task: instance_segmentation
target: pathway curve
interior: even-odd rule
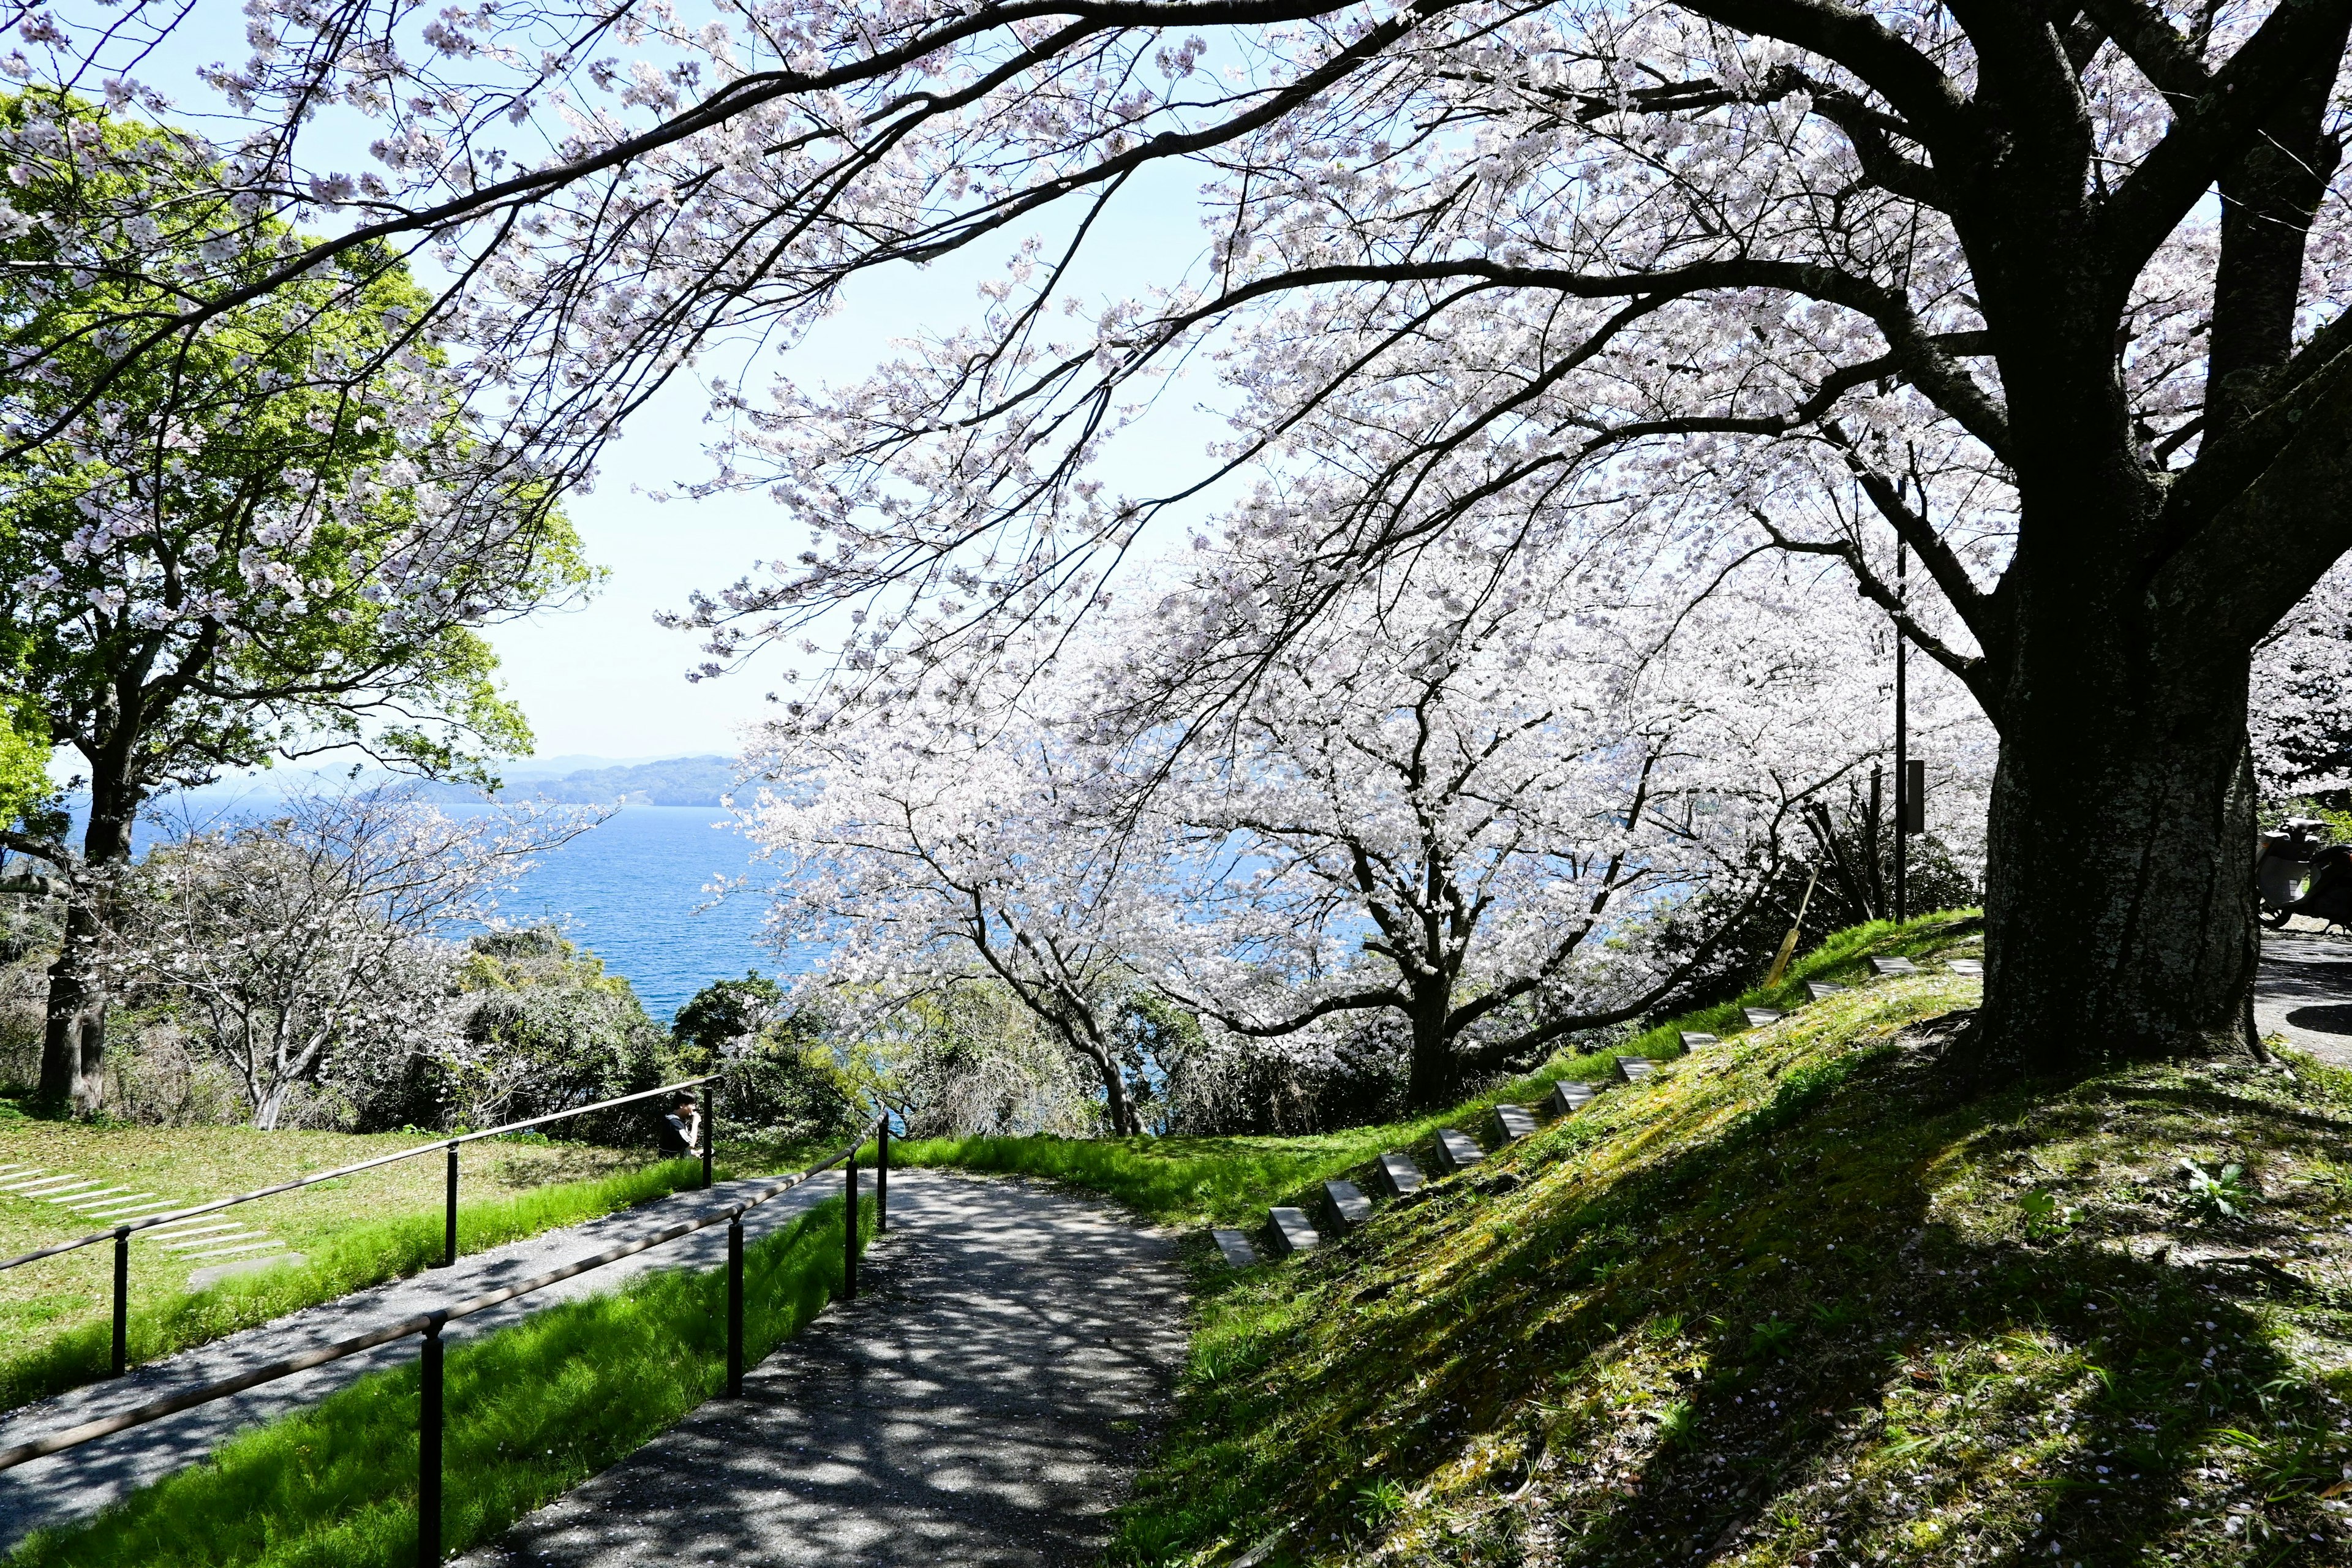
[[[2263,931],[2261,962],[2256,981],[2254,1010],[2258,1032],[2282,1034],[2290,1044],[2339,1068],[2352,1068],[2352,941],[2293,928]]]
[[[1137,1228],[1110,1211],[1019,1180],[893,1173],[889,1235],[867,1252],[860,1300],[830,1309],[746,1376],[743,1398],[711,1400],[662,1436],[462,1561],[464,1568],[634,1568],[646,1564],[729,1564],[732,1568],[1026,1568],[1090,1561],[1107,1538],[1107,1510],[1122,1498],[1162,1415],[1185,1349],[1185,1289],[1171,1237]]]
[[[575,1259],[729,1206],[774,1176],[688,1192],[466,1257],[454,1265],[362,1290],[133,1370],[128,1377],[69,1392],[0,1416],[0,1448],[30,1440],[530,1278]],[[201,1458],[231,1434],[315,1402],[371,1371],[415,1360],[419,1341],[412,1337],[0,1474],[0,1552],[35,1529],[88,1516],[139,1488]],[[583,1275],[452,1325],[444,1337],[455,1343],[509,1324],[562,1300],[609,1290],[646,1269],[723,1264],[727,1227],[719,1226]],[[765,1235],[845,1186],[839,1173],[827,1173],[771,1202],[746,1216],[747,1237]],[[892,1199],[896,1207],[901,1184],[914,1173],[893,1173]]]

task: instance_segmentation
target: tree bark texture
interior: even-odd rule
[[[100,960],[106,928],[105,901],[112,875],[129,860],[131,813],[117,808],[111,793],[93,797],[111,808],[94,812],[84,837],[82,867],[68,887],[67,914],[59,954],[50,966],[38,1099],[44,1105],[85,1113],[98,1110],[104,1100],[104,1049],[108,994]]]

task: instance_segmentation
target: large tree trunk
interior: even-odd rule
[[[1415,1113],[1447,1108],[1461,1097],[1464,1074],[1445,1026],[1450,1009],[1450,991],[1426,985],[1416,987],[1413,1005],[1409,1015],[1412,1034],[1407,1088],[1408,1109]]]
[[[2118,1059],[2249,1053],[2253,1045],[2251,992],[2258,948],[2253,865],[2256,805],[2245,721],[2246,683],[2187,702],[2145,684],[2096,682],[2078,667],[2066,689],[2036,692],[2012,687],[1989,819],[1984,1062],[1994,1070],[2065,1071]]]
[[[88,1113],[102,1106],[107,990],[100,961],[112,880],[130,858],[131,813],[126,809],[95,810],[84,837],[83,862],[70,889],[61,951],[51,965],[38,1099],[51,1108]]]

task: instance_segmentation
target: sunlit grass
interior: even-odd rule
[[[2311,1567],[2352,1562],[2352,1082],[2317,1065],[2137,1067],[2062,1082],[1972,1082],[1932,1021],[1976,1003],[1977,983],[1935,971],[1839,995],[1602,1099],[1305,1258],[1236,1273],[1195,1238],[1196,1325],[1175,1424],[1122,1518],[1112,1564],[1218,1565],[1279,1531],[1265,1564],[1725,1565],[2052,1563]],[[2242,1213],[2200,1204],[2183,1163],[2242,1166]],[[1829,969],[1885,937],[1845,935]]]
[[[646,1274],[613,1294],[552,1307],[478,1342],[453,1347],[446,1362],[444,1545],[455,1552],[482,1542],[635,1449],[724,1387],[724,1272],[714,1270]],[[178,1473],[85,1524],[32,1537],[7,1560],[19,1568],[402,1568],[415,1562],[418,1382],[415,1365],[367,1377],[308,1411],[232,1440],[206,1463]],[[746,1356],[763,1356],[818,1312],[839,1285],[843,1252],[842,1202],[832,1198],[746,1251]],[[874,1208],[861,1206],[861,1240],[873,1235]]]
[[[315,1226],[303,1243],[304,1263],[231,1277],[198,1292],[177,1289],[191,1267],[183,1260],[156,1279],[153,1244],[133,1243],[135,1290],[127,1327],[129,1354],[133,1363],[152,1360],[393,1279],[406,1277],[441,1261],[445,1247],[445,1216],[437,1207],[382,1218],[346,1217],[334,1227]],[[477,1252],[694,1187],[700,1180],[699,1161],[679,1159],[461,1204],[458,1232],[460,1254]],[[108,1276],[100,1276],[99,1300],[66,1321],[46,1323],[47,1332],[22,1332],[0,1363],[0,1405],[13,1405],[101,1379],[110,1372],[111,1331]],[[110,1268],[111,1247],[104,1244],[12,1271],[31,1279],[71,1262],[82,1272]],[[376,1173],[348,1179],[354,1187]]]
[[[1679,1030],[1730,1035],[1744,1027],[1738,1010],[1744,1005],[1799,1006],[1806,979],[1860,980],[1871,955],[1929,953],[1972,939],[1979,921],[1972,911],[1924,916],[1899,927],[1883,921],[1839,932],[1794,964],[1780,987],[1754,989],[1730,1003],[1671,1020],[1599,1053],[1560,1058],[1443,1112],[1397,1122],[1298,1137],[1064,1139],[1047,1136],[942,1139],[893,1142],[893,1163],[1029,1175],[1065,1181],[1108,1194],[1153,1220],[1246,1226],[1263,1223],[1268,1205],[1308,1197],[1324,1180],[1347,1175],[1367,1180],[1370,1164],[1382,1151],[1427,1151],[1440,1127],[1457,1127],[1485,1144],[1493,1142],[1488,1121],[1496,1104],[1539,1102],[1556,1081],[1606,1078],[1617,1054],[1669,1059],[1680,1054]]]

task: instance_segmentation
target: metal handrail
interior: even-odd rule
[[[163,1214],[142,1216],[76,1239],[0,1260],[0,1272],[153,1226],[184,1221],[252,1201],[353,1174],[429,1152],[676,1091],[719,1081],[722,1076],[714,1074],[483,1131],[443,1138],[406,1150],[282,1184]]]
[[[128,1368],[129,1243],[133,1233],[176,1224],[262,1198],[341,1178],[442,1149],[446,1152],[443,1267],[455,1266],[458,1253],[459,1147],[467,1142],[509,1134],[573,1117],[699,1087],[702,1090],[700,1186],[709,1188],[713,1178],[715,1112],[712,1086],[723,1080],[723,1074],[712,1074],[474,1132],[453,1135],[394,1153],[186,1208],[122,1221],[106,1230],[0,1261],[1,1271],[109,1240],[114,1244],[110,1376],[121,1377]]]
[[[877,1141],[877,1230],[887,1230],[888,1128],[887,1115],[857,1131],[847,1145],[827,1160],[702,1219],[678,1223],[650,1237],[621,1245],[519,1283],[257,1368],[226,1379],[0,1451],[1,1472],[414,1335],[423,1334],[424,1388],[420,1407],[419,1564],[436,1564],[440,1562],[439,1513],[442,1394],[440,1331],[449,1323],[724,1222],[729,1226],[727,1394],[740,1396],[743,1356],[743,1218],[750,1211],[846,1162],[844,1300],[856,1298],[858,1219],[856,1153],[870,1135]]]

